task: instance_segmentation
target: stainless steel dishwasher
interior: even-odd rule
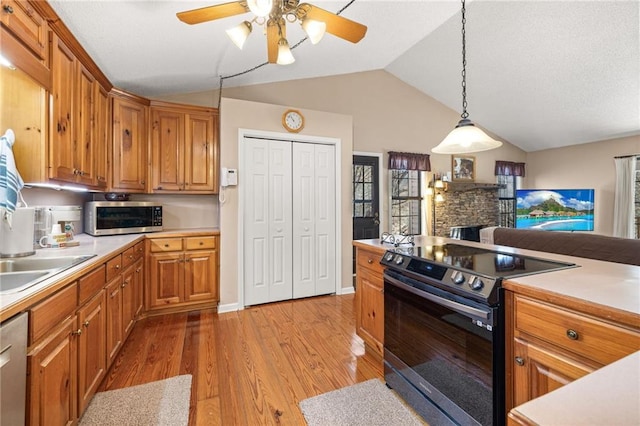
[[[25,425],[27,355],[28,313],[22,313],[0,324],[0,425],[4,426]]]

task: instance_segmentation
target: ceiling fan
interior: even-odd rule
[[[289,64],[295,61],[286,39],[286,22],[293,23],[299,20],[303,29],[313,44],[317,44],[326,32],[353,43],[359,42],[364,36],[367,30],[366,26],[315,6],[307,3],[301,3],[297,0],[240,0],[177,13],[177,18],[188,24],[197,24],[251,12],[256,16],[252,19],[244,21],[237,26],[227,30],[227,34],[240,49],[252,31],[252,23],[265,26],[265,31],[267,39],[267,55],[269,63]]]

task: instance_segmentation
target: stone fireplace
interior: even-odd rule
[[[435,236],[449,237],[451,227],[470,226],[497,226],[499,218],[498,191],[502,186],[498,184],[482,183],[465,183],[447,182],[442,193],[444,201],[435,203]],[[433,225],[433,217],[430,221]]]

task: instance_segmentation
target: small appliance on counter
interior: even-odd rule
[[[82,222],[82,206],[74,205],[69,205],[65,206],[44,206],[35,208],[35,216],[33,238],[33,244],[36,249],[50,245],[49,238],[46,238],[47,242],[43,244],[44,237],[54,234],[64,234],[64,246],[76,245],[71,243],[74,239],[75,234],[80,232],[80,226]],[[59,224],[60,232],[53,232],[58,228],[54,226]],[[62,236],[55,239],[60,240]],[[60,245],[54,244],[57,248]]]
[[[0,257],[4,258],[13,257],[21,257],[35,254],[33,242],[34,234],[34,213],[35,209],[32,207],[18,207],[12,214],[11,226],[5,219],[0,219]]]

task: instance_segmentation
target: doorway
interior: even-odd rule
[[[353,155],[352,177],[353,193],[352,198],[353,234],[353,240],[378,238],[380,234],[380,216],[379,193],[379,167],[380,157],[371,155]],[[355,246],[353,249],[353,271],[355,272]]]

